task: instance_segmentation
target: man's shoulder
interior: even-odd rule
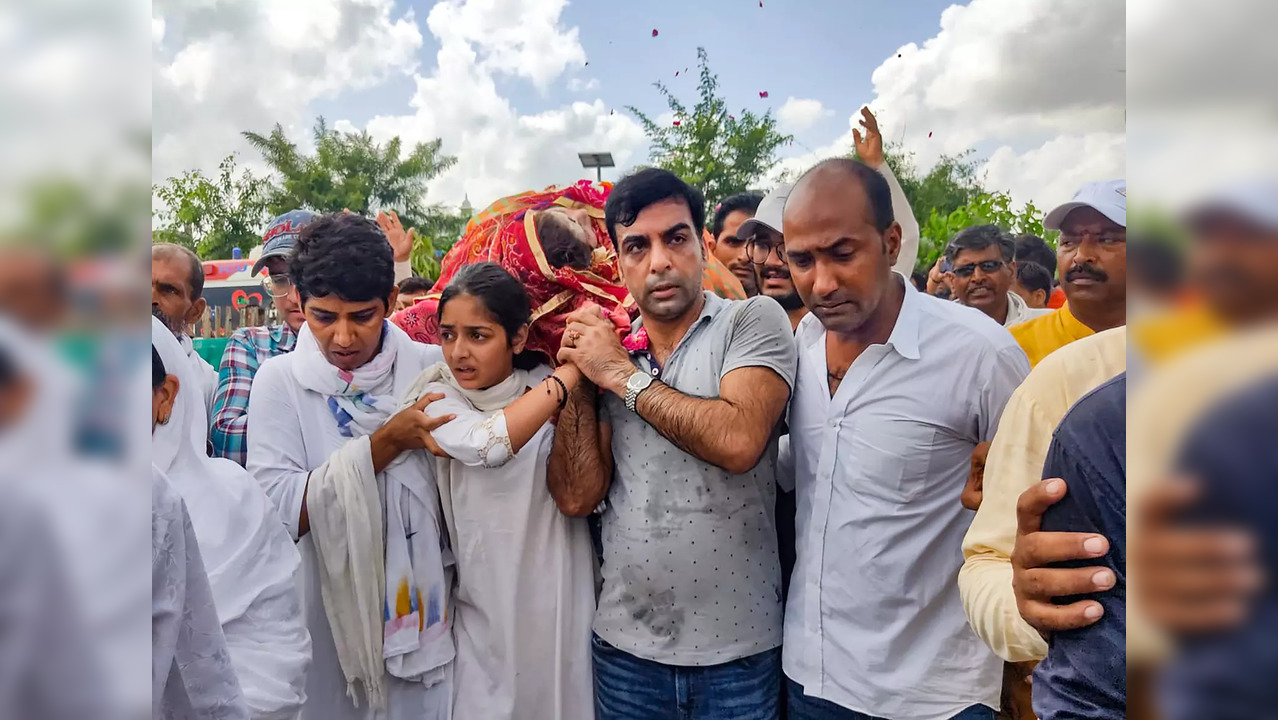
[[[1008,330],[980,310],[954,302],[942,300],[919,292],[920,312],[924,316],[921,331],[946,339],[956,352],[973,352],[982,353],[1007,351],[1019,347]]]
[[[286,353],[266,359],[259,368],[253,379],[253,388],[268,386],[273,387],[292,383],[292,366],[296,357],[291,353]]]
[[[1058,320],[1058,314],[1063,311],[1060,309],[1049,309],[1049,311],[1026,321],[1015,325],[1007,329],[1017,341],[1027,337],[1031,337],[1049,327]]]

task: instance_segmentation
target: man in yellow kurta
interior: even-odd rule
[[[1077,192],[1072,200],[1052,210],[1044,219],[1044,228],[1060,231],[1057,253],[1061,285],[1067,297],[1066,305],[1054,312],[1010,328],[1010,332],[1027,354],[1032,367],[1049,354],[1066,344],[1101,331],[1125,325],[1126,312],[1126,180],[1111,180],[1086,184]]]

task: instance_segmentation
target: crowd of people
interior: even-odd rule
[[[1192,298],[1166,279],[1175,262],[1140,262],[1128,287],[1125,181],[1092,181],[1044,217],[1057,246],[989,224],[957,232],[929,273],[916,273],[920,226],[883,157],[880,129],[867,111],[857,135],[857,159],[828,159],[765,195],[734,195],[709,208],[701,194],[669,171],[645,168],[611,184],[582,183],[504,198],[474,217],[434,283],[406,276],[402,227],[352,214],[287,213],[270,224],[258,263],[280,324],[236,331],[215,371],[193,351],[187,328],[201,313],[202,265],[188,249],[164,244],[152,247],[153,526],[189,512],[189,532],[156,533],[154,581],[172,589],[155,615],[154,707],[157,716],[234,718],[833,719],[1125,718],[1128,714],[1127,500],[1138,475],[1158,501],[1154,459],[1128,473],[1127,373],[1169,363],[1207,340],[1278,317],[1278,195],[1271,186],[1231,189],[1195,209],[1188,255]],[[1202,627],[1205,610],[1157,570],[1177,563],[1176,528],[1149,522],[1149,586],[1159,633]],[[1128,333],[1129,303],[1142,322]]]

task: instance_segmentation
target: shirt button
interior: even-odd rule
[[[651,371],[651,373],[654,377],[658,375],[659,374],[659,370],[658,369],[654,367]]]

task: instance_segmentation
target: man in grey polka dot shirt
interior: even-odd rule
[[[624,344],[595,307],[570,317],[559,360],[577,365],[595,386],[576,392],[559,418],[548,482],[563,511],[588,515],[606,495],[607,505],[602,518],[603,586],[593,627],[597,714],[603,719],[734,718],[745,720],[777,718],[780,687],[781,582],[774,517],[778,428],[794,378],[796,359],[788,318],[778,303],[764,296],[732,303],[700,289],[706,251],[701,239],[705,215],[703,196],[669,172],[652,168],[629,175],[614,187],[604,211],[624,280],[641,312]]]

